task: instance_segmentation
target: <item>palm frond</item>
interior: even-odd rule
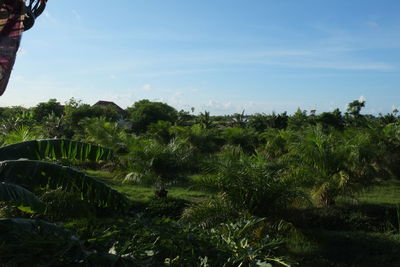
[[[238,218],[239,212],[230,202],[224,195],[225,194],[221,194],[216,197],[210,200],[205,201],[192,206],[185,209],[182,215],[182,220],[190,223],[195,225],[199,225],[203,227],[211,227],[223,222],[230,221],[228,220],[233,219]]]

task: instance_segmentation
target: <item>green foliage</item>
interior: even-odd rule
[[[125,143],[126,136],[125,129],[117,123],[109,121],[104,117],[98,118],[89,118],[83,119],[80,123],[84,129],[84,141],[97,144],[112,148],[116,151],[122,150],[125,146],[124,141]]]
[[[250,117],[248,123],[248,127],[255,129],[259,133],[263,132],[269,128],[281,129],[285,129],[287,127],[288,121],[288,117],[286,113],[286,112],[279,114],[278,115],[273,112],[271,115],[263,114],[265,113],[261,114],[258,113],[251,116]]]
[[[209,129],[205,128],[200,124],[195,124],[189,127],[182,127],[178,126],[174,127],[171,127],[170,131],[175,137],[188,140],[190,143],[198,153],[203,154],[213,153],[219,150],[223,143],[223,140],[220,138],[218,129]]]
[[[1,182],[0,185],[0,202],[10,202],[18,206],[25,211],[29,211],[44,212],[44,203],[40,200],[31,192],[18,185],[5,183]]]
[[[221,135],[221,137],[225,140],[228,145],[239,146],[245,151],[250,153],[254,152],[255,149],[258,145],[258,141],[257,136],[254,130],[250,129],[246,129],[235,127],[230,127],[224,129]]]
[[[159,121],[167,121],[173,123],[176,121],[178,114],[176,110],[172,107],[164,103],[158,102],[152,102],[148,100],[141,100],[134,103],[133,106],[127,109],[129,121],[132,123],[132,131],[138,134],[143,133],[147,131],[150,124],[155,123]]]
[[[201,112],[197,118],[197,123],[204,129],[208,129],[212,128],[213,124],[213,120],[210,115],[210,112],[208,111],[203,112],[205,113]]]
[[[48,140],[36,140],[19,143],[3,147],[0,147],[0,160],[14,160],[22,158],[34,160],[38,160],[51,159],[49,160],[64,159],[86,161],[88,160],[93,161],[107,160],[111,158],[113,152],[108,148],[81,142],[63,139],[50,139]]]
[[[351,115],[355,117],[361,116],[360,115],[361,110],[364,106],[365,108],[365,101],[355,100],[348,104],[347,112]]]
[[[307,116],[307,112],[306,110],[302,111],[299,107],[296,112],[291,116],[289,117],[288,122],[288,129],[293,130],[300,130],[308,126],[309,124],[309,117]]]
[[[243,110],[241,114],[237,113],[233,114],[231,120],[231,124],[233,127],[237,127],[242,128],[246,127],[246,125],[248,118],[247,118],[248,116],[244,113],[245,111]]]
[[[299,142],[294,142],[290,144],[289,153],[286,158],[290,163],[289,175],[294,179],[298,179],[303,181],[308,185],[313,185],[313,195],[321,205],[333,205],[336,198],[340,195],[353,195],[378,174],[378,170],[375,167],[374,163],[378,157],[379,148],[374,143],[370,134],[363,132],[355,131],[351,131],[341,134],[337,132],[325,133],[321,126],[308,128]]]
[[[64,106],[64,116],[65,124],[69,127],[66,131],[66,136],[71,139],[74,134],[78,137],[82,134],[84,127],[80,124],[81,120],[89,118],[94,118],[105,117],[107,121],[111,121],[115,122],[121,117],[115,109],[104,108],[100,106],[91,106],[87,104],[83,104],[78,101],[72,99]]]
[[[35,107],[33,109],[33,117],[36,121],[41,122],[48,116],[53,114],[54,115],[58,117],[60,117],[63,115],[64,109],[62,105],[55,99],[51,99],[47,102],[44,102],[40,103]]]
[[[213,161],[210,165],[209,175],[203,178],[203,184],[212,187],[225,194],[227,198],[235,208],[249,211],[253,214],[260,215],[275,214],[285,209],[293,203],[303,197],[296,189],[291,180],[284,179],[279,175],[282,170],[282,166],[272,163],[267,163],[262,156],[248,156],[238,147],[226,147]]]
[[[166,217],[174,219],[178,219],[180,218],[182,214],[184,209],[188,206],[188,202],[182,199],[175,198],[171,197],[165,198],[153,197],[147,202],[146,213],[148,216],[155,217]]]
[[[288,130],[269,129],[258,136],[262,139],[264,145],[260,147],[257,151],[260,155],[264,155],[267,160],[273,160],[278,159],[288,153],[289,149],[289,143],[292,142],[295,137],[294,133],[292,131]]]
[[[91,246],[99,251],[107,251],[132,262],[130,266],[160,266],[164,265],[181,266],[273,266],[269,262],[287,266],[283,260],[274,256],[277,248],[281,246],[281,240],[262,231],[264,220],[252,218],[247,220],[240,220],[233,223],[216,225],[211,229],[192,228],[172,221],[168,219],[149,219],[139,218],[115,222],[104,230],[97,230],[98,234],[90,238]],[[82,226],[84,232],[88,227]],[[106,248],[101,246],[106,244]]]
[[[347,124],[352,126],[353,127],[362,127],[366,126],[367,123],[366,116],[361,115],[361,111],[365,106],[365,101],[355,100],[348,104],[347,112],[345,114],[346,122]]]
[[[3,144],[4,145],[9,145],[24,142],[31,140],[37,139],[41,139],[42,137],[41,135],[32,128],[28,126],[23,125],[19,125],[21,126],[18,126],[13,130],[7,133],[7,134],[4,139]]]
[[[217,225],[217,224],[233,220],[238,217],[243,216],[238,209],[235,208],[232,204],[227,198],[225,194],[220,194],[208,200],[205,200],[199,203],[193,204],[190,207],[186,208],[182,214],[182,221],[189,223],[193,225],[198,225],[202,227],[208,228]]]
[[[63,116],[57,116],[53,113],[51,113],[51,114],[45,117],[44,118],[41,124],[41,125],[36,127],[39,132],[43,134],[46,138],[53,138],[55,139],[64,137],[66,134],[66,130],[68,127]]]
[[[250,219],[242,219],[235,222],[222,224],[218,227],[214,228],[210,230],[211,239],[215,242],[216,247],[223,251],[226,251],[228,255],[231,255],[224,264],[224,266],[257,266],[272,267],[271,262],[274,263],[285,266],[290,266],[283,260],[273,256],[274,252],[282,243],[282,241],[268,235],[261,236],[256,233],[260,230],[261,224],[266,219],[252,218]]]
[[[135,142],[130,145],[130,152],[124,159],[127,163],[128,169],[138,174],[142,183],[154,184],[161,188],[165,188],[165,186],[174,182],[183,174],[187,171],[187,167],[192,157],[192,146],[183,140],[174,139],[166,145],[162,144],[155,140],[135,139]]]
[[[65,105],[64,114],[53,112],[60,105],[53,99],[30,110],[19,107],[0,108],[0,143],[11,144],[0,148],[0,160],[13,160],[0,163],[0,183],[0,199],[8,203],[0,209],[3,216],[9,210],[12,217],[41,217],[55,221],[62,221],[78,230],[90,251],[75,254],[70,251],[52,257],[44,255],[46,238],[60,245],[65,241],[48,236],[26,234],[27,242],[21,239],[22,244],[40,244],[32,249],[25,247],[26,256],[17,250],[19,258],[3,254],[12,250],[14,243],[0,241],[0,261],[16,265],[29,265],[46,263],[63,266],[81,261],[81,265],[104,266],[158,266],[164,265],[187,266],[268,266],[287,265],[286,260],[274,256],[288,254],[277,235],[283,232],[291,243],[302,242],[303,252],[295,256],[303,266],[335,266],[336,260],[326,251],[335,247],[328,242],[338,242],[344,253],[348,247],[345,239],[313,240],[316,229],[324,229],[384,232],[389,236],[395,236],[398,231],[399,220],[397,185],[382,186],[382,180],[400,177],[400,129],[396,112],[378,117],[360,114],[365,102],[353,101],[344,117],[339,109],[318,114],[313,110],[308,113],[300,109],[294,114],[268,114],[211,116],[208,111],[195,116],[183,111],[178,113],[166,104],[145,100],[137,102],[130,108],[128,119],[133,122],[138,138],[115,121],[122,117],[114,111],[82,104],[72,99]],[[66,162],[70,165],[78,161],[87,161],[79,166],[85,168],[95,162],[112,159],[119,175],[129,173],[124,182],[133,181],[133,185],[112,179],[117,173],[107,171],[107,178],[98,177],[141,203],[130,206],[131,212],[125,214],[128,200],[102,183],[70,168],[34,161],[14,160],[23,158]],[[115,153],[104,147],[62,139],[27,141],[41,137],[70,137],[110,147]],[[156,185],[162,189],[171,185],[168,198],[157,198],[149,185]],[[286,227],[276,227],[283,219],[303,236],[302,241],[289,240],[293,230]],[[379,243],[388,247],[387,260],[371,262],[391,263],[393,247],[387,241]],[[46,206],[44,213],[31,215],[18,210],[14,206],[40,212],[43,205],[42,201]],[[310,207],[306,197],[309,192],[321,207]],[[365,261],[354,261],[354,265],[368,262],[369,255],[360,252]],[[308,255],[305,246],[319,251]],[[372,183],[375,196],[366,191]],[[253,216],[269,216],[264,221]],[[76,225],[72,220],[80,219],[81,225]],[[352,242],[370,248],[375,246]],[[195,187],[200,187],[201,192],[191,190]],[[121,210],[124,217],[116,217]],[[351,201],[351,206],[342,205]]]
[[[94,207],[85,200],[81,199],[81,195],[77,192],[65,191],[61,187],[54,190],[47,190],[40,198],[45,204],[45,209],[43,213],[49,219],[53,221],[64,221],[69,219],[82,218],[89,218],[95,216],[95,211]]]
[[[79,240],[72,232],[58,226],[40,220],[18,219],[0,219],[0,262],[6,266],[63,266],[81,263],[87,258],[88,252],[83,249]]]
[[[335,109],[334,111],[330,112],[324,112],[320,114],[317,118],[317,122],[322,124],[325,127],[333,127],[338,130],[343,130],[344,126],[344,119],[339,109]]]
[[[106,207],[117,210],[125,211],[128,203],[126,197],[111,188],[103,183],[82,173],[72,168],[60,166],[56,164],[38,161],[24,160],[13,160],[0,162],[0,181],[20,185],[32,191],[39,188],[47,188],[56,189],[60,187],[67,191],[72,192],[79,193],[81,198],[100,207]]]
[[[155,123],[153,123],[148,126],[147,135],[151,138],[155,139],[162,143],[167,144],[170,142],[173,137],[170,131],[170,129],[172,125],[172,123],[168,121],[158,121]]]

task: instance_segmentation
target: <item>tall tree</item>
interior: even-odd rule
[[[167,104],[160,102],[152,102],[146,99],[134,103],[132,106],[127,109],[128,115],[128,119],[132,124],[132,131],[138,134],[146,132],[150,124],[155,123],[159,121],[168,121],[173,123],[177,120],[178,114],[175,108],[172,107]]]

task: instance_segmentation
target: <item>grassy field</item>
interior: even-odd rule
[[[400,180],[390,180],[388,181],[382,181],[379,185],[375,185],[366,190],[365,192],[360,195],[359,200],[361,203],[378,204],[400,204]]]
[[[356,204],[343,201],[336,207],[328,209],[314,209],[305,215],[314,221],[300,222],[298,226],[302,235],[287,239],[287,247],[293,257],[300,266],[314,267],[335,266],[370,267],[381,266],[400,267],[400,217],[398,203],[400,203],[400,182],[396,180],[390,180],[371,187],[360,195]]]
[[[286,241],[286,252],[297,266],[317,267],[334,266],[370,267],[377,266],[387,266],[391,267],[400,266],[400,228],[398,203],[400,203],[400,181],[390,180],[370,187],[359,195],[356,202],[343,200],[334,208],[312,208],[304,210],[298,210],[288,218],[297,230],[295,235],[289,234]],[[90,174],[110,185],[115,189],[125,194],[133,200],[145,204],[150,202],[154,195],[154,188],[150,187],[123,184],[121,180],[115,179],[111,173],[100,171],[89,171]],[[211,197],[214,193],[194,189],[193,184],[195,184],[196,175],[184,183],[177,184],[169,189],[169,196],[175,199],[181,199],[189,203],[193,203]]]
[[[88,174],[99,179],[113,187],[114,189],[127,195],[131,199],[135,201],[145,202],[154,196],[155,188],[137,185],[127,184],[122,183],[121,179],[116,179],[113,174],[108,172],[102,171],[88,171]],[[194,184],[193,179],[196,179],[196,177],[189,177],[188,181],[176,184],[168,188],[169,193],[168,194],[170,197],[183,199],[191,202],[195,202],[200,201],[206,199],[212,195],[212,193],[206,191],[200,190],[195,190],[193,184]]]

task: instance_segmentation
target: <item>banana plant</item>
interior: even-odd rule
[[[106,148],[84,143],[68,140],[37,140],[20,143],[0,148],[0,201],[16,204],[21,210],[42,213],[47,206],[32,192],[39,192],[43,190],[60,189],[80,195],[81,199],[97,207],[105,207],[122,212],[126,211],[129,204],[128,198],[101,182],[88,176],[84,173],[69,167],[61,166],[50,162],[40,161],[44,159],[59,159],[90,160],[94,161],[110,159],[112,154],[111,150]],[[10,266],[23,266],[35,263],[41,266],[50,266],[73,265],[87,262],[90,253],[83,248],[77,236],[67,229],[45,221],[15,218],[0,219],[0,262]]]
[[[106,185],[106,184],[70,167],[61,166],[53,163],[29,160],[11,160],[0,162],[0,182],[16,184],[22,186],[27,189],[33,191],[38,188],[45,188],[54,189],[61,188],[67,191],[78,193],[81,195],[81,198],[99,207],[108,207],[117,210],[124,210],[128,204],[128,200],[125,196]]]
[[[25,211],[40,212],[44,212],[45,205],[36,195],[22,187],[15,184],[0,183],[0,202],[8,202],[15,203],[21,209]]]
[[[0,261],[3,266],[74,266],[79,265],[86,261],[87,257],[89,256],[89,252],[83,248],[81,242],[74,233],[62,227],[40,220],[14,218],[12,219],[0,219]]]
[[[61,159],[66,159],[84,161],[91,161],[110,160],[112,157],[112,150],[108,148],[86,143],[65,139],[44,139],[42,140],[35,140],[18,143],[6,146],[0,148],[0,161],[9,160],[15,160],[23,158],[33,160],[41,160],[48,159],[52,160]]]

